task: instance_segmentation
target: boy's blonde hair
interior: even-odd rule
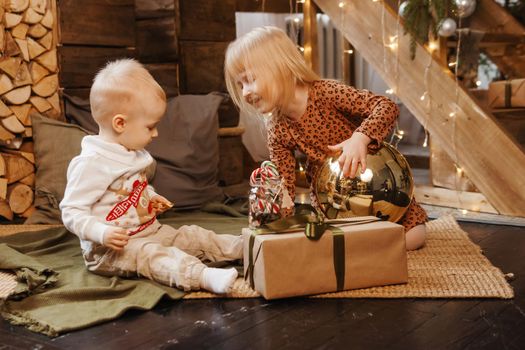
[[[291,102],[295,95],[295,87],[302,84],[307,85],[320,78],[311,68],[306,65],[304,58],[296,46],[284,31],[276,27],[266,26],[256,28],[231,42],[227,48],[225,60],[225,77],[227,89],[236,105],[243,109],[258,113],[255,109],[243,99],[242,89],[238,84],[239,76],[247,71],[254,74],[257,81],[262,81],[266,96],[273,105],[279,109]]]
[[[166,103],[166,96],[164,91],[147,70],[144,66],[134,59],[121,59],[110,62],[98,72],[94,79],[90,93],[90,106],[93,117],[99,125],[104,125],[110,122],[112,117],[118,114],[125,114],[132,115],[137,112],[136,108],[150,108],[141,104],[145,94],[149,93]]]

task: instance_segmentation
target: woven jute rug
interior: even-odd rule
[[[514,294],[512,287],[508,284],[503,273],[491,264],[489,260],[481,253],[481,249],[469,239],[467,233],[462,230],[452,216],[446,216],[427,223],[427,238],[425,246],[421,249],[408,252],[408,270],[409,280],[407,284],[378,287],[330,293],[312,296],[314,298],[499,298],[508,299],[513,298]],[[234,298],[258,297],[260,295],[251,289],[246,281],[239,279],[235,283],[233,292],[228,296]],[[213,294],[205,292],[194,292],[185,296],[186,299],[208,298],[219,297]]]
[[[316,295],[312,298],[499,298],[508,299],[513,298],[514,294],[512,287],[508,284],[503,273],[491,264],[489,260],[481,253],[481,249],[469,239],[467,233],[460,228],[454,218],[450,216],[446,216],[427,223],[427,239],[424,248],[414,251],[408,252],[408,268],[409,280],[407,284],[377,287]],[[233,291],[225,297],[234,298],[251,298],[260,296],[257,292],[251,289],[246,281],[240,278],[235,283]],[[14,276],[9,273],[0,271],[0,298],[5,298],[14,288],[16,284]],[[42,226],[33,226],[21,225],[17,227],[0,226],[0,235],[46,228]],[[187,299],[196,299],[224,297],[205,292],[192,292],[183,297]]]

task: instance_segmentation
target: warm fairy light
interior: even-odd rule
[[[421,94],[420,100],[423,101],[425,100],[427,96],[427,92],[423,92],[425,93],[422,95]]]
[[[456,165],[456,172],[458,176],[462,176],[463,172],[463,169],[460,167]]]
[[[455,60],[454,62],[452,62],[448,63],[449,68],[450,67],[454,67],[456,64]]]
[[[305,2],[305,0],[297,0],[297,3],[301,3],[304,4]]]
[[[399,135],[403,136],[404,134],[404,130],[400,130],[398,131]]]
[[[304,171],[304,169],[302,165],[299,165],[299,171],[302,172]]]
[[[307,55],[311,54],[312,50],[312,49],[311,45],[307,44],[306,44],[301,51],[303,51],[305,55]]]
[[[428,148],[428,136],[425,136],[425,138],[423,142],[422,147],[426,148],[427,146]]]
[[[476,86],[479,87],[481,86],[482,82],[479,80],[476,81]]]
[[[397,42],[394,42],[387,45],[391,50],[396,50],[398,46]]]
[[[341,8],[343,8],[345,5],[345,3],[343,2],[339,2],[338,6]]]
[[[354,51],[351,49],[346,49],[348,50],[344,50],[344,53],[351,54],[353,54]]]
[[[300,18],[298,17],[296,17],[292,20],[296,23],[299,23],[300,22]]]
[[[387,94],[393,94],[394,93],[394,89],[390,89],[392,88],[388,89],[384,92]]]
[[[393,35],[395,36],[390,36],[389,40],[389,44],[385,45],[388,47],[393,50],[396,50],[398,46],[397,37],[398,39],[397,35]]]
[[[305,48],[301,46],[298,47],[301,52],[304,52],[305,50]]]
[[[456,113],[455,112],[451,112],[450,114],[449,112],[449,117],[455,117],[456,115]]]
[[[430,41],[428,45],[429,49],[431,52],[436,51],[439,47],[439,45],[437,41]]]
[[[461,213],[464,215],[468,214],[468,210],[464,209],[463,210],[462,208]]]

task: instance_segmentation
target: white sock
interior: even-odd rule
[[[223,294],[228,293],[231,289],[238,275],[237,270],[234,268],[225,269],[217,268],[210,268],[206,267],[203,271],[200,278],[200,287],[207,290],[217,294]]]

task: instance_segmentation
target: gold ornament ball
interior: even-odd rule
[[[365,172],[361,173],[359,168],[357,176],[353,178],[345,178],[336,157],[327,158],[317,173],[314,189],[314,194],[322,212],[329,219],[373,215],[392,222],[397,222],[405,213],[412,199],[414,188],[412,172],[406,159],[398,150],[388,143],[382,143],[381,147],[376,151],[367,155]]]

